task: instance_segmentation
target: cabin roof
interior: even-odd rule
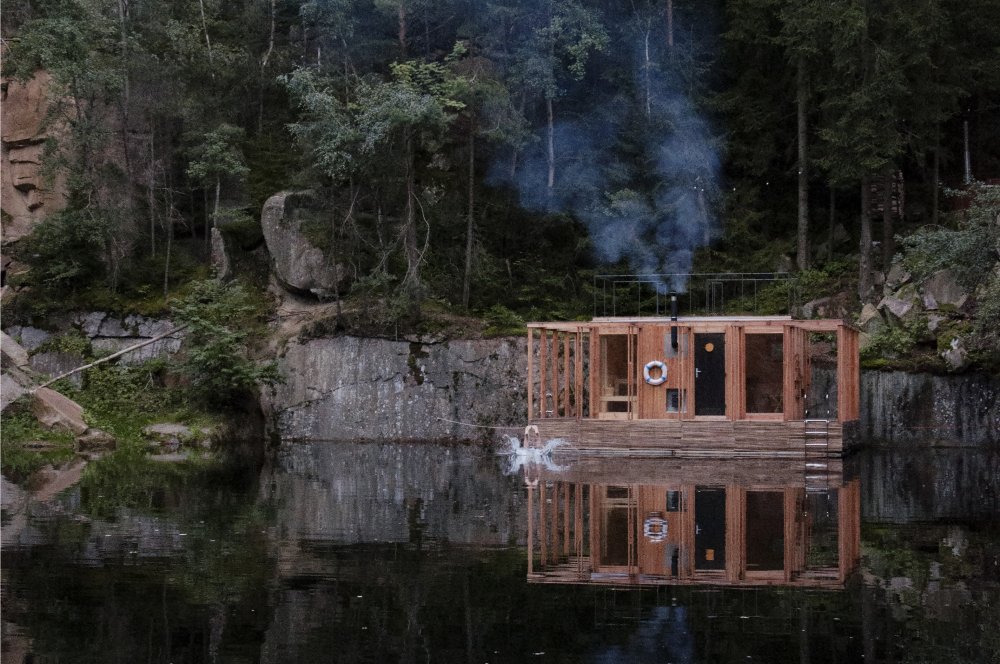
[[[712,325],[716,324],[780,326],[790,323],[805,329],[819,331],[831,331],[841,326],[854,328],[849,322],[841,319],[821,319],[799,320],[787,316],[679,316],[675,321],[668,316],[630,317],[596,317],[589,321],[531,322],[526,325],[530,329],[543,329],[570,332],[575,332],[582,327],[609,325],[636,325],[649,324]]]

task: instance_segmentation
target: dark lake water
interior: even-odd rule
[[[288,443],[272,465],[260,471],[227,467],[90,469],[82,482],[51,504],[8,503],[3,515],[2,604],[4,662],[1000,662],[1000,456],[959,450],[869,451],[819,470],[794,463],[557,458],[549,467],[513,468],[510,460],[467,446]]]

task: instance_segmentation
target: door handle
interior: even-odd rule
[[[700,376],[701,370],[697,368],[695,370],[695,375],[696,379]]]
[[[695,533],[697,535],[701,534],[701,530],[700,525],[696,524]]]

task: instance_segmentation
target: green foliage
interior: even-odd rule
[[[186,354],[179,369],[191,382],[191,387],[208,402],[221,406],[231,405],[260,385],[272,385],[279,379],[275,362],[257,363],[250,358],[250,342],[261,328],[262,300],[237,283],[221,284],[213,279],[195,283],[188,295],[173,306],[175,319],[187,325]]]
[[[16,256],[31,268],[32,281],[51,294],[76,291],[102,279],[105,273],[104,266],[100,259],[103,247],[102,239],[105,232],[105,225],[102,219],[82,211],[64,210],[47,217],[35,227],[30,236],[17,245]]]
[[[973,291],[988,278],[994,265],[1000,258],[1000,226],[996,223],[1000,210],[1000,187],[978,184],[969,192],[961,195],[969,199],[969,209],[949,215],[954,227],[925,227],[903,239],[904,254],[903,265],[919,279],[926,277],[939,270],[950,269],[965,288]],[[958,196],[959,192],[952,192],[952,196]]]
[[[74,436],[68,432],[48,430],[41,426],[31,412],[30,397],[25,396],[9,406],[3,413],[3,422],[0,428],[0,444],[2,448],[3,475],[16,482],[21,482],[47,464],[58,464],[72,457],[74,450]],[[39,450],[31,449],[25,444],[40,441],[50,445]]]
[[[85,358],[93,357],[93,351],[90,339],[79,330],[72,330],[60,334],[54,335],[45,340],[33,353],[50,352],[54,352],[75,354]]]
[[[863,350],[861,354],[863,360],[878,359],[898,359],[910,353],[916,345],[917,341],[916,335],[908,329],[900,327],[886,326],[873,334],[869,343]]]
[[[505,336],[519,334],[523,333],[525,329],[525,322],[522,317],[501,304],[496,304],[491,307],[484,313],[483,317],[487,325],[484,335],[489,336]]]

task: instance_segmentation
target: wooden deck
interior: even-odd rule
[[[807,428],[806,421],[688,420],[630,420],[626,421],[567,418],[542,418],[529,422],[537,427],[542,441],[558,438],[566,440],[572,447],[590,454],[619,454],[685,457],[750,458],[768,458],[841,457],[850,446],[845,446],[844,426],[839,422],[833,421],[819,426],[829,431],[826,437],[812,433],[807,438],[807,431],[815,431],[814,427]]]

